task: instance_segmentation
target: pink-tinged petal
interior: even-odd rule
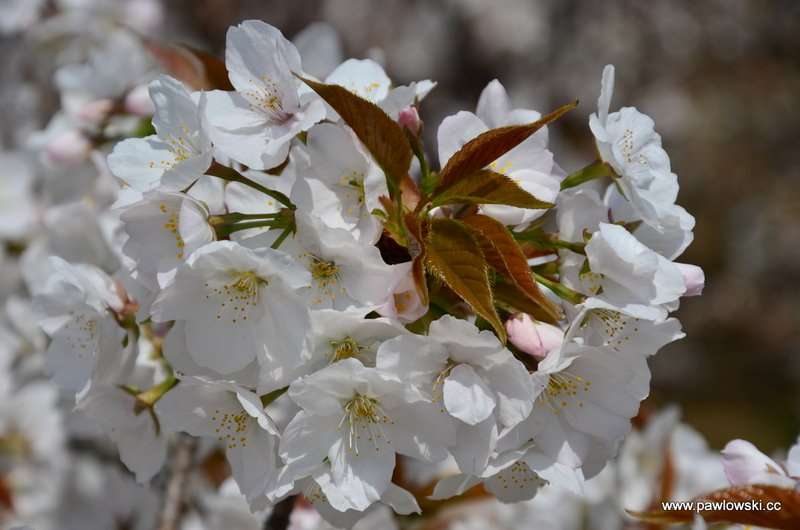
[[[740,439],[736,439],[729,442],[722,451],[723,465],[725,474],[731,484],[735,486],[751,484],[758,481],[764,480],[767,475],[785,476],[785,473],[779,465],[756,448],[752,443]]]
[[[77,165],[85,161],[89,156],[91,149],[91,144],[87,138],[77,130],[69,130],[57,136],[47,145],[46,150],[47,156],[53,163],[67,165]]]
[[[129,113],[144,117],[151,117],[156,109],[151,98],[150,97],[147,85],[139,85],[131,90],[125,97],[124,104],[124,110]]]
[[[679,263],[675,263],[682,275],[686,288],[685,296],[696,296],[701,295],[705,284],[705,278],[704,271],[699,267],[695,265]]]

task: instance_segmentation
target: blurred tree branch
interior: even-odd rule
[[[177,530],[185,507],[186,486],[193,466],[197,444],[194,438],[182,433],[178,438],[175,447],[170,476],[166,489],[164,503],[159,518],[159,530]]]

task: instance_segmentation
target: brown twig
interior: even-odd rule
[[[165,499],[159,519],[159,530],[177,530],[184,511],[186,488],[194,461],[194,454],[196,450],[196,439],[187,435],[180,435],[176,443],[171,471],[166,490]]]
[[[291,514],[293,510],[297,496],[293,495],[285,498],[276,504],[275,505],[270,515],[266,520],[264,526],[264,530],[287,530],[289,523]]]

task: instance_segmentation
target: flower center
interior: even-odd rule
[[[335,263],[331,261],[326,261],[315,257],[312,259],[311,272],[313,278],[320,281],[330,281],[335,279],[338,277],[339,269]]]
[[[584,402],[577,398],[579,393],[588,393],[591,388],[592,382],[582,377],[566,372],[560,372],[558,373],[550,374],[547,386],[542,394],[542,398],[546,401],[553,411],[557,413],[562,409],[567,408],[573,400],[579,408],[584,406]]]
[[[218,287],[213,287],[207,281],[204,286],[210,290],[210,294],[206,294],[206,299],[218,302],[219,308],[217,316],[218,320],[230,318],[231,322],[235,324],[241,320],[246,322],[250,310],[258,305],[259,300],[260,288],[269,283],[267,279],[262,278],[252,271],[230,271],[231,282]]]
[[[245,97],[250,100],[252,110],[261,111],[267,115],[273,123],[280,125],[286,122],[292,117],[291,113],[287,112],[284,107],[280,92],[276,83],[272,79],[267,76],[262,76],[260,80],[263,82],[263,86],[256,89],[250,90],[244,92]],[[255,80],[250,80],[252,84],[256,84]]]
[[[240,274],[237,280],[232,284],[235,290],[247,297],[253,297],[257,296],[258,288],[260,284],[265,282],[253,272],[245,272]]]
[[[605,309],[595,309],[590,312],[588,317],[595,317],[599,320],[607,339],[607,343],[613,350],[618,351],[635,335],[639,333],[639,323],[640,319],[628,317],[617,311]]]
[[[248,439],[246,434],[249,416],[243,411],[236,414],[229,412],[224,412],[217,409],[211,417],[211,421],[214,425],[216,434],[218,441],[225,445],[227,449],[231,449],[239,447],[246,448]]]
[[[319,295],[312,300],[313,305],[319,305],[326,299],[334,300],[342,289],[337,289],[340,277],[340,268],[335,262],[325,260],[309,254],[304,255],[309,258],[309,268],[315,285],[318,290]]]
[[[364,435],[378,453],[383,443],[390,444],[383,432],[382,424],[389,424],[394,423],[384,412],[377,399],[357,393],[344,406],[345,412],[339,424],[339,430],[346,425],[348,432],[348,449],[359,455],[359,442]]]
[[[361,353],[362,349],[356,340],[350,337],[346,337],[340,340],[332,340],[329,342],[331,347],[331,363],[336,362],[344,359],[356,357]]]

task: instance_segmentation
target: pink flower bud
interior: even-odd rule
[[[153,115],[155,109],[152,101],[150,97],[147,85],[143,84],[134,88],[126,95],[124,103],[124,110],[128,113],[144,117],[149,117]]]
[[[109,99],[100,99],[87,103],[78,111],[77,118],[82,122],[88,125],[99,125],[107,117],[113,106],[113,102]]]
[[[89,155],[92,147],[91,143],[82,133],[74,129],[62,133],[51,140],[46,148],[46,153],[51,162],[59,164],[72,165],[76,165],[85,161]]]
[[[527,314],[520,313],[507,320],[505,324],[509,341],[520,350],[540,360],[544,358],[550,351],[560,346],[563,340],[564,334],[560,328],[549,324],[535,321]]]
[[[415,136],[419,135],[422,124],[417,109],[413,105],[400,110],[398,117],[398,123],[403,127],[407,129]]]
[[[705,282],[705,278],[703,270],[699,267],[695,265],[679,263],[675,263],[679,269],[683,277],[686,289],[686,291],[683,296],[697,296],[702,294]]]

